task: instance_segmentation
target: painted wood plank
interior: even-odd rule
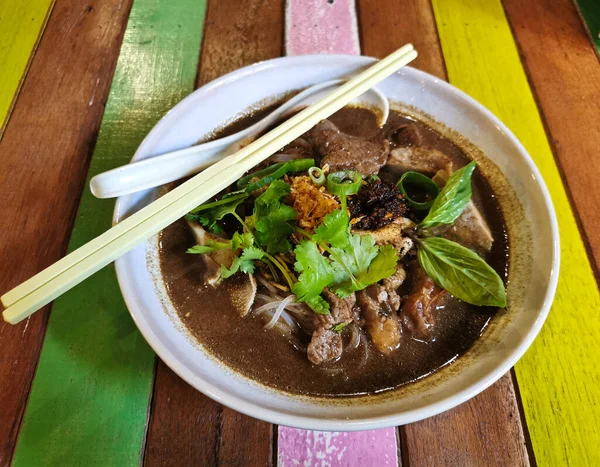
[[[15,454],[14,465],[133,465],[139,462],[145,434],[148,402],[152,384],[155,358],[129,316],[118,288],[113,268],[106,268],[55,302]],[[190,0],[173,5],[169,0],[136,0],[131,12],[95,151],[90,167],[89,176],[127,162],[146,133],[165,112],[191,90],[196,71],[204,4]],[[110,227],[114,202],[94,199],[86,185],[69,246],[71,251]],[[107,8],[111,14],[129,5],[116,3]],[[89,105],[101,105],[92,94],[87,96]],[[92,76],[94,81],[111,77],[98,73]]]
[[[559,221],[561,240],[561,271],[556,298],[547,322],[536,342],[515,368],[528,427],[538,465],[598,465],[600,461],[600,432],[596,429],[600,414],[600,370],[598,366],[600,322],[594,315],[600,308],[598,289],[570,206],[512,35],[501,4],[499,0],[480,2],[476,0],[432,0],[450,82],[464,90],[485,105],[505,122],[523,143],[535,161],[549,187]]]
[[[572,2],[568,0],[536,0],[524,5],[519,1],[509,0],[503,4],[523,58],[523,62],[535,95],[541,108],[549,139],[567,184],[568,191],[588,242],[597,275],[600,267],[600,232],[597,227],[597,214],[600,210],[600,187],[596,181],[600,172],[600,160],[596,157],[600,140],[600,126],[597,122],[600,115],[600,68],[594,48],[590,45],[585,29]],[[540,40],[544,42],[543,49],[539,47]]]
[[[148,466],[221,465],[249,466],[260,465],[271,465],[273,457],[273,426],[238,413],[213,401],[189,386],[172,372],[163,362],[159,360],[157,368],[154,394],[150,416],[144,464]],[[209,2],[205,24],[204,35],[197,86],[201,85],[238,68],[258,61],[276,57],[281,54],[283,41],[283,4],[281,0],[221,0]]]
[[[90,153],[95,141],[130,6],[130,0],[91,0],[83,4],[70,0],[58,0],[54,8],[26,78],[0,146],[0,196],[2,200],[2,215],[0,219],[0,254],[3,266],[0,270],[0,289],[5,292],[55,261],[64,254],[78,203]],[[0,333],[0,466],[10,463],[46,328],[49,307],[15,327],[2,322]]]
[[[400,428],[403,460],[410,465],[527,465],[528,461],[517,403],[510,375],[506,375],[497,383],[477,397],[454,409],[438,416]],[[366,55],[383,57],[407,42],[413,42],[420,54],[414,66],[447,80],[446,70],[430,0],[412,0],[404,2],[400,9],[395,1],[375,3],[365,0],[360,0],[359,5],[359,17],[361,24],[363,50]]]
[[[407,0],[400,4],[393,0],[382,0],[375,2],[368,0],[358,0],[358,10],[361,27],[361,42],[363,54],[380,58],[385,57],[404,44],[412,43],[419,54],[416,60],[409,65],[434,75],[442,79],[447,80],[446,72],[430,0]]]
[[[11,109],[29,65],[31,56],[35,51],[38,41],[42,34],[48,17],[55,0],[33,0],[26,2],[15,0],[8,0],[0,3],[0,57],[2,57],[2,65],[0,69],[0,138],[2,138],[3,131]]]
[[[589,33],[593,41],[597,48],[598,53],[600,54],[600,3],[596,0],[574,0],[579,7],[579,10],[583,19],[587,25]]]
[[[360,49],[355,4],[354,0],[288,0],[286,6],[286,55],[317,54],[325,53],[354,54],[360,54]]]
[[[352,466],[371,467],[398,466],[395,430],[385,429],[354,432],[327,432],[296,429],[280,426],[278,437],[278,467],[310,466],[324,466],[335,467]]]

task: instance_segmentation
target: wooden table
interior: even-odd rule
[[[241,66],[289,53],[357,53],[381,57],[406,42],[413,42],[421,54],[414,65],[461,88],[497,114],[522,141],[538,165],[550,189],[560,223],[562,264],[557,295],[549,318],[534,345],[512,371],[474,399],[444,414],[408,426],[349,435],[307,432],[269,425],[222,407],[185,384],[153,354],[132,323],[119,292],[113,268],[107,268],[19,326],[0,325],[0,465],[177,465],[382,465],[427,466],[600,465],[600,302],[597,285],[600,256],[600,229],[596,228],[600,202],[600,67],[595,48],[572,0],[356,0],[252,0],[30,0],[4,0],[0,7],[0,126],[4,120],[0,151],[0,259],[0,292],[6,291],[109,227],[113,203],[92,198],[87,183],[89,176],[127,162],[146,133],[166,111],[196,87]],[[580,1],[596,39],[600,20],[596,0]]]

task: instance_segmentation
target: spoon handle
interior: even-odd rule
[[[162,185],[182,178],[196,174],[239,149],[236,144],[225,142],[221,145],[203,144],[168,153],[158,157],[146,159],[116,168],[100,174],[92,178],[90,182],[90,189],[96,198],[112,198],[121,196]]]

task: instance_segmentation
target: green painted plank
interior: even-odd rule
[[[600,54],[600,0],[577,0],[575,2],[578,6],[585,23],[587,24],[588,29],[597,48]]]
[[[117,284],[114,267],[104,269],[55,302],[13,462],[14,466],[67,465],[127,466],[138,464],[143,446],[147,411],[153,378],[154,355],[137,330],[126,309]],[[184,96],[193,90],[200,49],[205,2],[192,0],[135,0],[129,19],[88,177],[128,162],[141,140],[161,116]],[[94,199],[86,183],[69,247],[73,250],[109,228],[114,205],[112,201]]]
[[[55,0],[29,0],[25,2],[18,0],[7,0],[0,3],[0,55],[1,59],[0,74],[0,139],[12,105],[27,69],[30,58],[44,29],[48,17]]]
[[[549,188],[558,219],[561,239],[561,269],[556,296],[548,319],[536,341],[515,368],[527,423],[538,466],[600,466],[600,431],[597,424],[600,419],[600,322],[597,318],[600,302],[597,285],[535,102],[500,0],[432,0],[441,43],[450,82],[468,93],[487,107],[508,125],[525,146],[537,165]]]

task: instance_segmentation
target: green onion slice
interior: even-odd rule
[[[412,208],[417,211],[424,211],[430,209],[435,199],[439,192],[439,188],[433,180],[423,174],[416,172],[410,171],[403,174],[397,184],[399,189]],[[415,201],[408,193],[408,191],[412,191],[410,187],[415,187],[423,191],[429,195],[431,199],[423,202]]]
[[[255,190],[263,187],[269,184],[273,181],[281,178],[288,173],[298,172],[302,172],[307,170],[314,165],[314,159],[298,159],[282,163],[273,164],[265,169],[246,176],[238,181],[238,187],[245,187],[245,192],[250,193]],[[259,176],[260,179],[253,183],[249,183],[251,179]]]
[[[249,195],[243,191],[236,191],[229,193],[225,194],[220,200],[208,203],[203,204],[193,209],[189,214],[195,214],[202,211],[231,203],[247,198]]]
[[[345,199],[346,196],[356,194],[360,189],[362,182],[362,175],[355,171],[348,170],[346,171],[340,171],[332,173],[327,176],[327,190],[341,199]]]
[[[314,166],[308,169],[308,174],[311,179],[315,185],[320,186],[321,186],[326,182],[326,178],[321,168]]]

